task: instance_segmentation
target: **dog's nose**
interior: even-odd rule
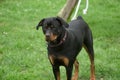
[[[44,35],[48,38],[49,36],[50,38],[50,34],[49,34]]]
[[[50,34],[46,33],[45,35],[46,37],[46,41],[49,41],[50,39]]]
[[[50,30],[46,31],[45,36],[48,37],[50,36],[50,31],[48,31]]]

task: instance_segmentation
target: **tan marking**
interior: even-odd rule
[[[60,80],[60,72],[57,72],[57,80]]]
[[[72,80],[78,80],[79,67],[79,64],[77,60],[74,62],[75,69],[74,76],[73,75]]]
[[[53,55],[49,55],[49,59],[52,65],[54,65],[54,56]]]
[[[69,62],[69,59],[66,57],[62,56],[58,58],[61,60],[62,60],[65,66],[68,66]]]
[[[68,58],[64,56],[61,56],[57,58],[63,62],[65,66],[68,66],[69,62],[69,59]]]
[[[91,75],[90,80],[95,80],[95,67],[93,62],[91,65]]]
[[[69,63],[69,62],[68,58],[64,57],[63,60],[64,63],[67,67]]]
[[[51,32],[50,39],[52,41],[53,41],[57,39],[57,35],[55,35],[52,33]]]

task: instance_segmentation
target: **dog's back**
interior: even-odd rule
[[[84,28],[88,28],[88,26],[86,22],[85,22],[81,16],[78,16],[77,19],[74,20],[69,23],[69,29],[72,30],[70,29],[75,30],[83,30]]]
[[[87,31],[85,30],[90,30],[87,23],[85,22],[81,16],[78,16],[77,19],[70,22],[69,25],[68,31],[71,33],[73,33],[81,43],[82,43],[84,38],[87,33],[84,32],[89,32],[91,31]],[[82,39],[81,37],[82,35]],[[81,42],[81,41],[82,41],[82,42]]]

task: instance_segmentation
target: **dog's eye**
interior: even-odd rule
[[[47,29],[50,27],[48,26],[44,27]]]

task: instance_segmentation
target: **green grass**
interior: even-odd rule
[[[38,31],[35,30],[35,26],[38,24],[39,20],[43,18],[52,16],[56,16],[64,4],[65,0],[34,0],[0,0],[0,80],[54,80],[54,75],[53,77],[51,66],[47,58],[47,54],[46,45],[43,34],[41,29]],[[93,33],[94,38],[95,60],[96,72],[96,76],[97,80],[99,80],[103,77],[103,80],[119,80],[120,78],[120,46],[120,28],[119,30],[120,24],[120,4],[119,6],[120,2],[119,0],[90,0],[90,4],[87,15],[82,14],[82,10],[85,6],[85,1],[82,0],[81,6],[79,11],[79,15],[82,15],[87,22],[88,22]],[[90,70],[90,64],[88,56],[84,49],[83,49],[78,57],[78,59],[80,63],[80,69],[79,80],[88,80],[89,78],[90,73],[89,68]],[[65,71],[63,67],[62,67],[61,66],[62,80],[66,80]]]

